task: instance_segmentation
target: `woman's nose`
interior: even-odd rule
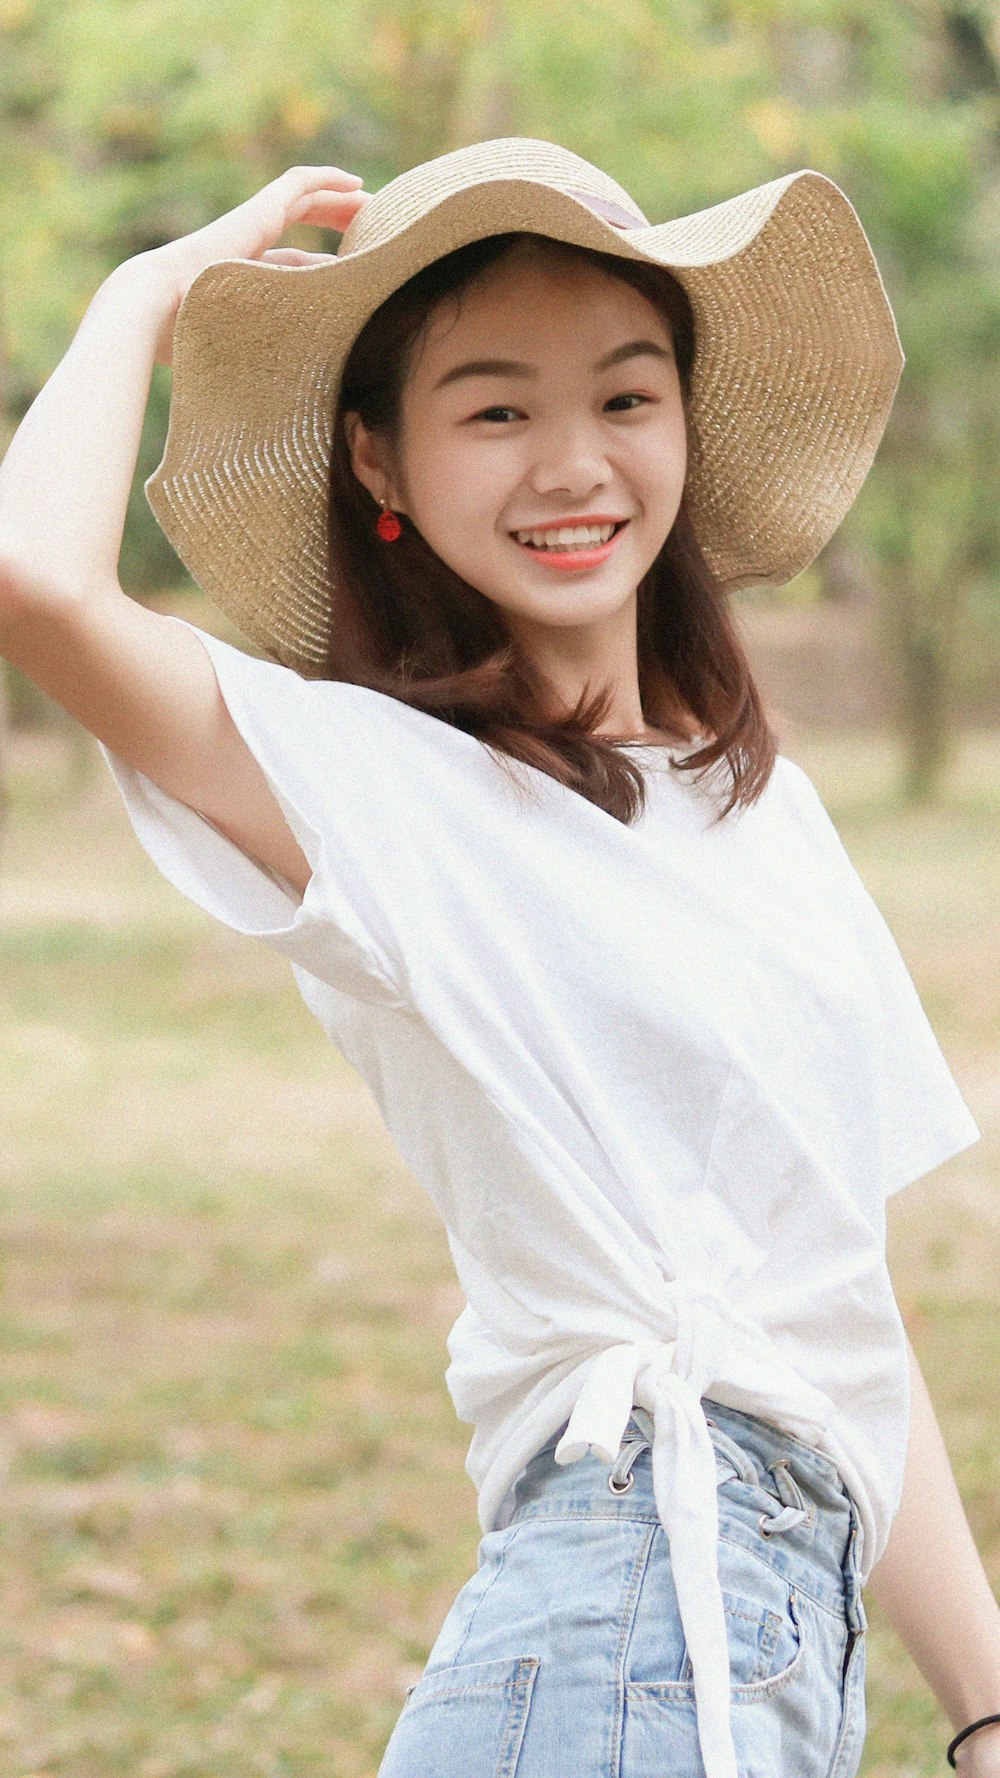
[[[606,451],[591,424],[583,423],[563,425],[543,442],[539,441],[530,478],[534,489],[539,494],[553,492],[586,493],[607,483],[611,474]]]

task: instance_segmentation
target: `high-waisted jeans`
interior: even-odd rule
[[[678,1615],[668,1544],[653,1499],[648,1416],[635,1407],[613,1469],[592,1454],[564,1467],[552,1458],[562,1427],[520,1474],[511,1523],[481,1538],[477,1567],[449,1610],[420,1679],[411,1687],[385,1752],[378,1778],[703,1778],[691,1670]],[[719,1519],[718,1559],[730,1652],[732,1726],[740,1778],[855,1778],[865,1736],[865,1619],[857,1557],[860,1534],[858,1515],[833,1463],[826,1456],[761,1420],[706,1400],[704,1406],[716,1452]]]

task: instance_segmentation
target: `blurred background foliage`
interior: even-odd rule
[[[97,285],[120,260],[202,225],[294,162],[333,163],[361,172],[371,190],[415,162],[484,137],[523,133],[557,140],[610,170],[654,220],[696,209],[800,166],[816,167],[846,188],[875,247],[909,360],[876,467],[853,511],[798,592],[809,598],[871,603],[876,643],[892,662],[906,794],[930,796],[946,768],[959,699],[990,696],[1000,655],[1000,556],[996,491],[1000,450],[1000,13],[986,0],[548,0],[340,1],[220,0],[0,0],[0,449],[63,352]],[[122,584],[140,598],[186,579],[146,505],[141,483],[160,459],[169,403],[169,371],[156,369],[121,559]],[[298,229],[288,243],[322,247],[319,230]]]

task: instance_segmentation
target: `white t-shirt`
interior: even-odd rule
[[[288,955],[305,1002],[370,1088],[403,1159],[441,1212],[466,1304],[449,1335],[446,1379],[458,1416],[475,1427],[467,1460],[484,1531],[507,1523],[513,1485],[526,1462],[568,1418],[556,1458],[570,1462],[591,1448],[611,1464],[634,1401],[654,1414],[654,1491],[671,1547],[709,1778],[736,1778],[728,1718],[728,1666],[716,1561],[716,1464],[700,1400],[707,1396],[775,1422],[834,1458],[861,1517],[863,1578],[882,1552],[901,1492],[909,1410],[905,1336],[885,1260],[885,1198],[974,1142],[981,1134],[947,1066],[896,944],[805,772],[780,754],[762,798],[714,823],[725,760],[701,779],[672,769],[681,748],[638,747],[649,780],[646,812],[629,826],[534,768],[498,759],[465,732],[372,689],[299,676],[197,630],[235,723],[260,763],[314,872],[304,895],[250,859],[211,824],[103,748],[138,837],[166,878],[215,917]]]

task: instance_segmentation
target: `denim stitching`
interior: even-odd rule
[[[750,1682],[738,1682],[730,1686],[730,1697],[733,1705],[753,1704],[764,1698],[772,1696],[783,1690],[798,1676],[806,1655],[806,1643],[801,1620],[796,1609],[797,1595],[795,1587],[789,1587],[789,1609],[798,1637],[797,1652],[787,1667],[767,1679]],[[693,1680],[679,1681],[631,1681],[628,1686],[640,1695],[662,1696],[680,1701],[691,1701],[695,1697]],[[827,1778],[838,1778],[832,1771]]]
[[[837,1605],[817,1595],[809,1586],[808,1579],[804,1580],[797,1574],[794,1585],[797,1592],[803,1594],[819,1609],[839,1622],[843,1622],[844,1610],[842,1601]],[[739,1551],[743,1555],[749,1555],[752,1560],[760,1562],[769,1572],[778,1574],[791,1585],[788,1575],[783,1567],[774,1565],[763,1555],[752,1547],[749,1541],[744,1542],[721,1535],[718,1543]]]
[[[864,1696],[863,1677],[866,1652],[866,1630],[849,1630],[849,1650],[845,1658],[845,1673],[842,1718],[827,1778],[841,1778],[848,1755],[855,1747],[859,1722],[859,1707],[863,1706]]]
[[[517,1660],[512,1686],[506,1731],[495,1778],[513,1778],[518,1761],[539,1662],[537,1657],[522,1657]]]
[[[427,1684],[425,1693],[417,1703],[421,1705],[443,1698],[504,1691],[509,1687],[524,1687],[525,1677],[522,1668],[537,1668],[539,1664],[538,1657],[529,1656],[514,1658],[508,1665],[514,1669],[513,1680],[509,1674],[499,1679],[448,1685]],[[421,1680],[406,1688],[408,1696],[420,1686],[423,1680],[432,1681],[449,1672],[451,1668],[441,1668],[425,1673]],[[495,1664],[475,1662],[469,1664],[475,1666]]]
[[[626,1689],[625,1668],[628,1651],[634,1629],[635,1616],[652,1549],[656,1540],[658,1525],[652,1524],[632,1566],[632,1574],[622,1611],[615,1665],[615,1681],[617,1704],[612,1733],[613,1737],[611,1771],[615,1778],[619,1778],[623,1739]]]
[[[519,1524],[510,1528],[511,1534],[503,1543],[493,1575],[489,1583],[483,1590],[471,1614],[453,1660],[449,1665],[454,1666],[459,1665],[459,1660],[481,1606],[501,1574],[505,1561],[507,1552],[520,1527]]]

